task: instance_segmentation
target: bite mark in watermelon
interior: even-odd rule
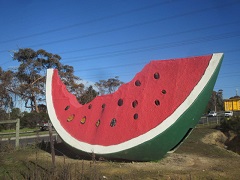
[[[209,99],[219,71],[223,54],[219,53],[211,55],[167,60],[160,60],[152,61],[148,64],[128,83],[122,85],[115,93],[107,95],[99,96],[89,103],[84,105],[79,104],[75,97],[67,91],[66,87],[59,78],[57,70],[49,69],[47,72],[47,78],[46,91],[48,112],[53,125],[58,133],[66,143],[84,153],[94,153],[108,158],[118,158],[132,160],[154,160],[162,158],[166,153],[182,141],[189,129],[194,128],[198,121]]]

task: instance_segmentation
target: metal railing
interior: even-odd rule
[[[221,122],[224,118],[224,116],[220,115],[216,115],[218,116],[211,117],[205,116],[201,117],[198,124],[206,125],[217,124],[217,125],[221,123]]]

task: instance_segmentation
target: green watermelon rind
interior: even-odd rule
[[[107,146],[97,145],[93,145],[83,142],[81,142],[74,138],[67,132],[64,129],[61,125],[56,115],[53,103],[51,94],[52,90],[52,81],[53,69],[49,69],[47,74],[46,91],[48,112],[51,120],[56,130],[63,140],[68,144],[83,153],[94,153],[107,158],[113,158],[133,160],[139,160],[144,161],[161,159],[166,153],[181,141],[190,128],[194,128],[198,122],[205,107],[210,97],[213,88],[216,81],[217,77],[223,57],[222,53],[213,54],[213,55],[205,72],[198,84],[194,88],[193,90],[183,103],[166,119],[160,125],[144,134],[134,138],[128,141],[115,145]]]
[[[186,133],[191,129],[195,128],[199,121],[204,111],[209,100],[217,78],[221,66],[223,55],[219,63],[212,76],[202,91],[197,98],[187,110],[179,117],[175,123],[162,133],[157,136],[149,141],[146,142],[127,150],[116,153],[108,154],[106,158],[118,159],[122,159],[122,157],[129,160],[146,161],[153,161],[162,159],[167,153],[181,141],[185,138]]]

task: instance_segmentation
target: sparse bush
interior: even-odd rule
[[[49,120],[48,114],[41,112],[42,113],[32,112],[30,113],[25,113],[23,117],[20,119],[21,127],[35,128],[37,125],[37,123],[39,123],[43,121],[44,122],[48,122]]]
[[[221,128],[223,132],[233,131],[235,133],[239,135],[240,133],[240,118],[239,116],[235,116],[237,117],[225,118],[221,123],[220,128]]]
[[[8,115],[6,111],[2,109],[0,109],[0,121],[5,120],[7,120],[8,119]],[[0,124],[0,131],[7,128],[7,124]]]

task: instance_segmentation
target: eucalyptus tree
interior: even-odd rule
[[[108,80],[99,80],[99,82],[96,82],[95,85],[99,90],[100,94],[110,94],[116,91],[119,86],[123,84],[123,82],[118,79],[118,76],[117,76],[113,78],[109,78]]]
[[[12,96],[10,91],[8,91],[9,87],[11,86],[13,77],[14,77],[14,74],[11,70],[5,71],[0,67],[0,108],[3,109],[11,109],[13,105]]]
[[[77,83],[79,79],[78,77],[74,75],[74,68],[68,65],[64,65],[60,62],[61,58],[60,56],[56,54],[50,53],[42,49],[36,51],[30,48],[23,48],[25,49],[20,49],[16,52],[14,52],[13,59],[19,62],[19,66],[16,71],[14,81],[16,82],[12,86],[10,90],[19,96],[24,100],[26,108],[30,108],[32,112],[33,111],[39,112],[38,104],[45,101],[45,90],[46,72],[48,68],[52,68],[57,69],[62,80],[66,85],[71,93],[76,94],[77,91],[81,91],[84,85]]]
[[[209,113],[211,111],[223,111],[224,109],[223,91],[224,90],[219,89],[221,90],[216,91],[212,91],[212,93],[207,106],[206,109],[206,113]]]
[[[92,86],[90,86],[85,90],[84,91],[81,96],[77,96],[79,97],[77,98],[80,103],[83,104],[89,103],[91,101],[98,95],[98,92],[95,90],[94,90]]]

